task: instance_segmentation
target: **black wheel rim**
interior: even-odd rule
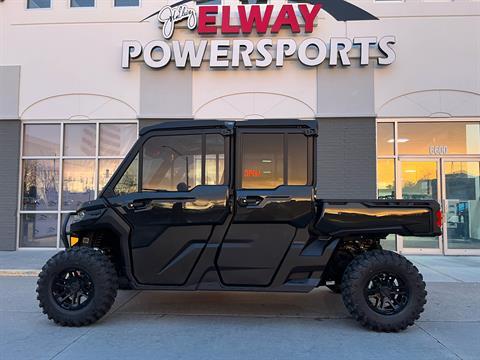
[[[409,290],[407,285],[403,278],[393,272],[383,271],[373,275],[367,283],[364,292],[367,303],[371,309],[380,314],[385,315],[394,315],[399,313],[407,306],[409,299]]]
[[[55,278],[52,284],[52,296],[56,303],[63,309],[73,311],[82,309],[90,303],[94,295],[94,284],[89,274],[84,270],[76,268],[70,268],[59,273]]]

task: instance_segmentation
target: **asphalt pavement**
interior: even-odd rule
[[[40,252],[0,253],[0,359],[175,359],[414,359],[480,359],[480,257],[446,257],[420,256],[410,257],[424,274],[427,282],[428,302],[424,313],[416,325],[403,332],[391,334],[371,332],[359,326],[347,313],[340,296],[325,289],[319,289],[307,294],[282,294],[260,293],[120,291],[113,308],[105,318],[92,326],[80,328],[63,328],[50,321],[40,312],[35,294],[36,278],[32,274],[50,254]]]

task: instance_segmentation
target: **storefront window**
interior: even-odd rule
[[[66,124],[64,130],[64,156],[95,156],[96,146],[96,124]]]
[[[27,213],[29,214],[21,214],[20,219],[20,239],[19,243],[20,247],[57,247],[57,214]]]
[[[110,156],[123,157],[130,149],[137,137],[136,124],[100,124],[100,145],[99,156]]]
[[[377,123],[377,156],[383,156],[394,155],[394,123]]]
[[[61,219],[65,214],[74,210],[83,202],[94,199],[113,174],[137,138],[137,123],[104,123],[91,122],[87,123],[60,123],[50,124],[28,123],[23,126],[22,172],[19,247],[60,247],[58,230],[60,229]]]
[[[82,203],[94,199],[95,195],[94,179],[95,167],[95,160],[63,160],[63,172],[62,201],[62,210],[74,210]]]
[[[26,160],[23,160],[23,172],[22,203],[22,210],[29,210],[33,211],[40,210],[57,210],[58,206],[58,199],[59,195],[58,191],[59,171],[59,160],[55,159],[49,160],[39,160],[30,159]]]
[[[121,159],[100,159],[99,161],[98,182],[98,188],[99,192],[102,191],[105,186],[122,161]]]
[[[398,145],[399,155],[428,155],[435,156],[480,154],[480,123],[476,122],[433,122],[403,123],[398,123]]]
[[[379,159],[377,162],[377,199],[395,199],[395,159]]]
[[[24,156],[60,156],[60,125],[47,124],[43,125],[38,125],[25,125],[24,130],[23,153]]]

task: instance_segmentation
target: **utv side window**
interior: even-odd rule
[[[213,185],[224,184],[224,137],[218,134],[209,134],[207,135],[169,135],[152,137],[143,145],[142,191],[188,191],[198,185]]]
[[[139,156],[138,154],[131,163],[116,185],[114,189],[114,194],[117,196],[124,195],[137,192],[138,190],[138,170]]]
[[[283,140],[284,134],[244,134],[242,140],[243,151],[242,162],[242,188],[265,189],[275,188],[280,185],[284,184],[284,172],[283,165],[284,165],[283,156],[284,151]]]
[[[312,182],[309,179],[309,152],[308,147],[311,140],[303,134],[299,133],[284,134],[280,133],[272,134],[247,134],[242,135],[242,168],[241,187],[245,189],[272,189],[282,185],[307,185]]]
[[[223,136],[219,134],[206,134],[206,144],[205,167],[205,185],[219,185],[225,183],[224,175],[225,161],[225,141]]]
[[[308,149],[308,139],[305,135],[301,134],[287,134],[288,143],[288,185],[308,185],[308,157],[310,153]]]

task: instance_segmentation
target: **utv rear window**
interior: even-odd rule
[[[199,185],[218,185],[224,183],[225,139],[219,134],[208,134],[204,135],[187,135],[157,136],[150,139],[143,145],[142,191],[188,191]]]
[[[308,158],[310,152],[308,149],[310,139],[301,133],[289,134],[278,133],[274,134],[247,134],[242,134],[242,166],[241,187],[245,189],[272,189],[282,185],[306,185],[310,183],[309,179]]]

